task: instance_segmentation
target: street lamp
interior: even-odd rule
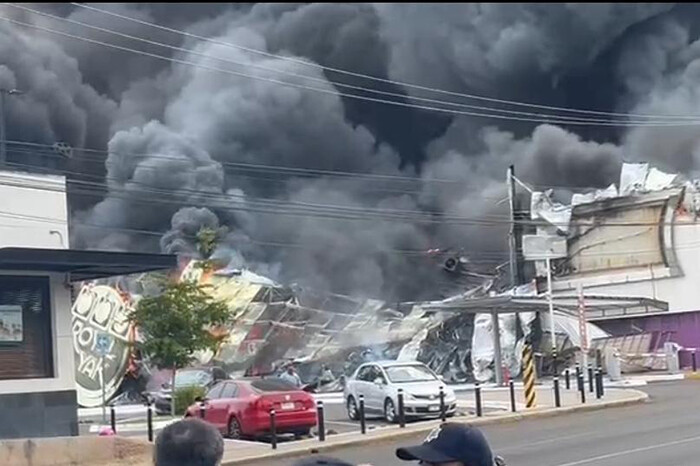
[[[6,135],[5,112],[5,96],[18,95],[25,93],[21,90],[15,89],[10,89],[0,88],[0,164],[4,164],[6,160]]]

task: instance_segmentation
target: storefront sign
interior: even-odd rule
[[[112,287],[100,285],[89,285],[83,287],[73,306],[72,313],[72,323],[78,398],[79,404],[84,407],[99,407],[102,401],[102,365],[104,361],[105,396],[108,400],[116,393],[126,372],[129,353],[129,324],[127,318],[128,306],[122,295]]]

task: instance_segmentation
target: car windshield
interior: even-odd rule
[[[206,371],[182,371],[177,373],[175,379],[175,383],[176,387],[193,386],[203,386],[208,384],[212,380],[212,376]]]
[[[257,392],[268,392],[291,391],[295,391],[299,389],[296,386],[284,380],[280,379],[259,379],[251,382],[251,387]]]
[[[433,381],[437,380],[435,376],[427,367],[420,365],[404,365],[400,366],[390,366],[384,368],[390,381],[393,383],[403,383],[418,382]]]

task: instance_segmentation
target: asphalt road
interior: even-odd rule
[[[495,452],[504,457],[510,466],[575,466],[584,465],[607,466],[693,466],[700,464],[700,381],[687,381],[651,385],[643,389],[651,396],[651,401],[645,404],[548,418],[526,420],[516,423],[488,426],[483,429]],[[378,466],[404,465],[393,455],[398,446],[422,442],[424,435],[399,442],[393,442],[341,449],[333,452],[333,456],[354,463],[368,463]],[[254,466],[277,466],[294,464],[288,459],[268,462],[257,462]]]

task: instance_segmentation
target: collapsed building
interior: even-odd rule
[[[552,192],[532,192],[530,214],[536,239],[559,240],[562,255],[551,263],[554,308],[554,346],[550,334],[545,261],[534,260],[532,280],[508,290],[496,276],[471,277],[462,292],[434,302],[392,303],[371,299],[359,299],[284,285],[244,269],[223,267],[205,272],[193,259],[182,265],[179,279],[208,283],[215,297],[226,300],[234,322],[226,331],[216,352],[197,355],[198,364],[217,364],[233,375],[262,375],[272,373],[285,363],[294,360],[304,381],[311,381],[320,374],[322,363],[337,375],[350,375],[361,362],[380,359],[418,360],[427,364],[449,383],[496,380],[520,376],[522,347],[527,340],[535,346],[539,372],[549,372],[553,345],[562,360],[572,362],[584,347],[592,354],[611,346],[617,350],[625,370],[666,369],[661,348],[669,341],[686,348],[696,347],[700,334],[700,313],[692,284],[700,277],[700,268],[693,245],[700,230],[697,220],[700,207],[700,184],[641,164],[624,164],[619,185],[585,194],[575,194],[569,206],[552,200]],[[138,286],[91,283],[83,285],[72,310],[74,322],[99,309],[124,328],[123,336],[109,357],[114,362],[107,377],[107,397],[113,397],[131,390],[140,390],[155,371],[132,350],[139,333],[124,323],[127,311],[147,289],[143,277],[129,282]],[[80,404],[95,407],[101,387],[95,371],[81,363],[92,349],[80,346],[76,338],[76,364]],[[462,270],[467,261],[457,259]],[[340,389],[337,384],[325,388]]]

